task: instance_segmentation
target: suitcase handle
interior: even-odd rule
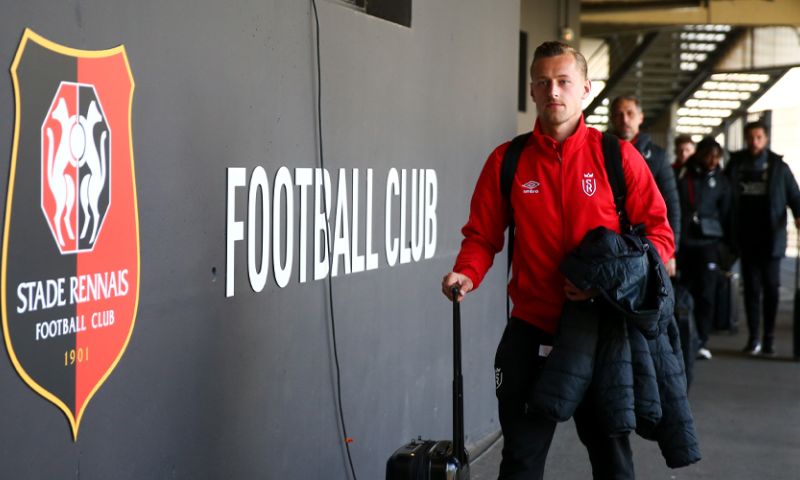
[[[451,295],[453,306],[453,442],[454,454],[462,465],[468,465],[468,460],[465,446],[464,431],[463,392],[463,382],[461,364],[461,336],[460,303],[458,300],[460,293],[460,285],[456,284],[451,287]]]
[[[800,361],[800,319],[797,318],[800,316],[800,237],[800,228],[796,230],[796,246],[797,248],[795,264],[795,289],[793,311],[793,357],[795,361]]]
[[[797,248],[794,260],[794,291],[797,292],[800,288],[800,228],[798,228],[796,236],[797,238]]]

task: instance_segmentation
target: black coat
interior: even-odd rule
[[[664,149],[652,143],[650,136],[648,134],[640,132],[637,139],[635,146],[642,155],[652,174],[659,190],[666,204],[668,221],[670,226],[673,230],[676,249],[680,245],[680,241],[682,232],[681,221],[681,214],[675,180],[675,173],[667,159]]]
[[[800,189],[788,165],[783,161],[781,157],[768,149],[767,163],[768,181],[768,193],[770,205],[769,218],[772,229],[773,244],[771,254],[772,258],[782,258],[785,254],[787,243],[787,219],[786,206],[790,207],[795,217],[800,217]],[[738,229],[748,224],[748,220],[737,218],[738,207],[740,195],[739,180],[740,171],[743,163],[749,161],[750,153],[746,150],[742,150],[732,153],[725,171],[733,185],[733,202],[734,220],[733,225],[734,239],[739,238]],[[746,256],[748,252],[739,251],[741,255]]]
[[[678,181],[678,191],[680,200],[682,227],[682,245],[689,247],[698,247],[713,244],[723,240],[729,245],[731,234],[731,215],[732,189],[729,181],[720,168],[707,172],[694,162],[690,161],[680,171]],[[708,236],[703,234],[697,220],[716,222],[719,226],[721,231],[720,236]]]
[[[645,438],[657,441],[668,466],[675,468],[693,463],[701,459],[687,394],[687,388],[678,330],[673,317],[674,297],[670,281],[655,248],[646,240],[634,235],[620,235],[601,227],[589,232],[579,247],[564,260],[560,269],[579,289],[600,288],[603,295],[599,299],[585,302],[566,302],[554,342],[554,346],[533,389],[530,403],[532,408],[559,422],[570,418],[587,393],[591,393],[606,434],[612,436],[634,431]]]

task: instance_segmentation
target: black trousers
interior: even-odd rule
[[[687,286],[694,299],[694,316],[700,347],[705,349],[713,323],[713,316],[715,309],[717,286],[719,279],[719,273],[716,269],[720,261],[719,246],[715,243],[702,246],[690,246],[682,245],[678,254],[678,266],[680,273],[680,281]],[[716,265],[713,269],[709,265]]]
[[[532,411],[528,411],[527,403],[532,387],[538,376],[546,358],[539,355],[541,345],[552,346],[552,336],[528,323],[512,318],[506,327],[495,358],[495,376],[500,422],[504,438],[499,480],[539,480],[543,478],[546,457],[555,431],[556,422]],[[594,480],[630,480],[635,478],[631,451],[628,435],[613,437],[604,434],[596,419],[591,397],[585,397],[575,413],[574,418],[579,438],[588,450]]]
[[[775,324],[779,299],[780,275],[781,258],[753,258],[742,255],[741,260],[741,265],[744,293],[745,308],[750,339],[758,339],[759,335],[761,314],[763,312],[764,325],[763,332],[763,337],[766,342],[771,342],[774,337]]]

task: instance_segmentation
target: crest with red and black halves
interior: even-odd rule
[[[88,402],[117,366],[131,338],[138,306],[140,269],[138,216],[131,128],[131,113],[134,83],[124,46],[99,51],[79,50],[59,45],[26,29],[11,67],[16,111],[2,253],[2,313],[4,340],[12,363],[23,380],[35,391],[59,407],[69,419],[74,440]]]

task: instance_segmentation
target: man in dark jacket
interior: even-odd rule
[[[688,160],[678,175],[678,189],[681,209],[682,227],[681,245],[678,257],[678,262],[682,280],[688,287],[694,299],[694,313],[699,341],[698,358],[711,359],[711,353],[707,346],[715,305],[718,272],[716,270],[721,263],[720,241],[729,242],[731,190],[728,180],[719,167],[723,152],[722,148],[712,137],[706,137],[698,143],[696,152]]]
[[[675,159],[672,167],[676,177],[677,177],[680,171],[689,159],[696,151],[696,145],[692,137],[686,134],[681,134],[674,138],[674,151]]]
[[[774,332],[779,296],[779,266],[787,246],[787,205],[793,211],[796,226],[800,226],[800,190],[790,169],[781,157],[767,148],[768,141],[767,128],[762,122],[753,122],[745,125],[745,138],[748,148],[732,154],[726,171],[734,187],[734,238],[741,260],[749,338],[743,351],[750,354],[775,355]],[[760,312],[763,308],[764,319],[763,344],[759,342]],[[763,291],[763,307],[761,303]]]
[[[674,233],[676,249],[680,243],[681,224],[680,219],[680,208],[673,169],[667,159],[663,148],[653,144],[649,135],[640,131],[640,127],[644,120],[644,116],[639,99],[633,95],[617,96],[612,102],[610,112],[611,132],[621,139],[631,142],[642,155],[654,178],[667,207],[667,214],[669,223]],[[676,271],[676,260],[672,259],[665,259],[667,271],[670,276],[674,276]]]

